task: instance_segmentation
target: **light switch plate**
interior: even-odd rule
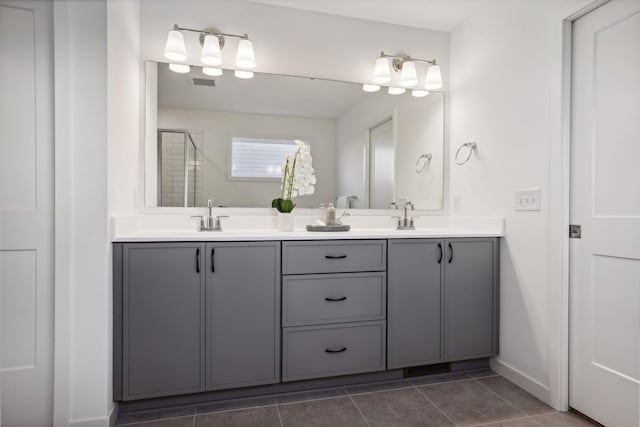
[[[515,192],[515,211],[540,211],[540,188],[532,188],[530,189],[517,189]]]

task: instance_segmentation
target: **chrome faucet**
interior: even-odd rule
[[[404,216],[395,215],[391,218],[397,219],[397,230],[415,230],[414,219],[413,215],[409,216],[409,211],[408,209],[410,206],[412,213],[415,209],[413,203],[409,201],[406,201],[403,206],[404,212]],[[398,210],[398,207],[396,203],[392,202],[389,209]]]
[[[198,231],[222,231],[221,224],[221,219],[229,217],[220,215],[214,216],[212,211],[214,206],[214,201],[210,199],[207,203],[208,215],[199,215],[191,216],[190,218],[200,220]]]

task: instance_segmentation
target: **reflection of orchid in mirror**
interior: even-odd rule
[[[290,200],[296,197],[313,194],[316,181],[315,172],[312,166],[312,158],[310,152],[310,147],[300,140],[294,140],[297,148],[296,152],[287,156],[282,177],[281,193],[281,197],[272,201],[272,207],[276,208],[279,212],[291,212],[296,205]]]

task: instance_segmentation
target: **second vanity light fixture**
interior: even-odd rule
[[[225,45],[225,37],[231,37],[240,39],[236,56],[235,64],[237,68],[233,73],[237,78],[248,79],[253,77],[253,70],[256,65],[255,56],[252,43],[247,34],[241,35],[222,33],[212,29],[200,30],[180,27],[176,24],[173,29],[169,31],[165,48],[164,56],[171,61],[169,67],[173,71],[179,73],[190,73],[190,66],[184,63],[187,59],[186,49],[183,32],[193,32],[199,34],[199,40],[202,47],[200,60],[204,64],[202,68],[203,73],[210,76],[222,76],[223,70],[219,67],[222,63],[222,49]]]
[[[394,95],[400,94],[404,93],[407,89],[411,89],[412,96],[417,97],[423,97],[428,95],[430,90],[436,90],[442,88],[442,78],[440,68],[435,59],[433,60],[426,60],[414,58],[406,55],[389,55],[382,52],[375,62],[375,64],[372,82],[363,84],[363,90],[367,92],[376,92],[384,85],[389,84],[392,80],[391,71],[400,72],[400,86],[388,86],[388,93]],[[419,85],[418,72],[417,74],[416,63],[424,63],[428,64],[427,71],[423,85]]]

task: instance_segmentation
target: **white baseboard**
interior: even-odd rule
[[[95,418],[86,419],[72,420],[69,423],[69,427],[111,427],[115,425],[117,414],[116,406],[114,406],[108,416]]]
[[[510,365],[500,360],[494,358],[490,360],[490,365],[495,372],[522,388],[547,404],[551,406],[549,386],[543,384]]]

